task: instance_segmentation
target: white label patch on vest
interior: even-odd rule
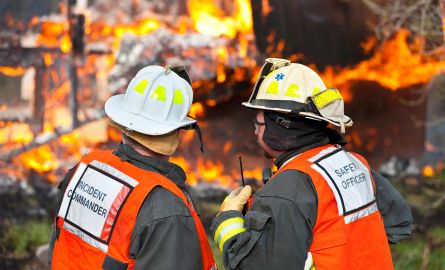
[[[66,189],[58,216],[64,218],[65,228],[71,232],[77,235],[86,242],[90,244],[97,241],[103,244],[108,244],[113,228],[121,209],[130,193],[133,188],[133,186],[124,181],[93,166],[81,163]],[[97,247],[97,244],[93,245]]]
[[[344,215],[345,219],[345,223],[349,223],[377,211],[377,208],[372,179],[369,170],[361,161],[351,154],[346,152],[342,148],[322,157],[313,163],[311,167],[321,174],[331,189],[336,199],[339,215]]]

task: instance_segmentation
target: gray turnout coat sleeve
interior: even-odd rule
[[[317,198],[316,193],[309,176],[301,172],[293,170],[288,170],[278,175],[255,194],[255,198],[251,208],[244,217],[244,225],[247,230],[231,238],[225,242],[222,252],[224,263],[226,269],[288,269],[290,265],[295,269],[303,269],[308,250],[312,242],[312,230],[316,221]],[[237,211],[227,211],[222,213],[214,219],[211,230],[214,234],[220,224],[231,217],[237,216],[242,217],[241,213]]]
[[[226,269],[289,269],[290,265],[294,269],[303,269],[313,237],[313,230],[317,216],[317,194],[309,175],[295,170],[287,170],[278,175],[255,194],[255,198],[251,208],[244,217],[244,231],[228,239],[224,244],[222,251],[223,258]],[[412,215],[407,204],[389,181],[374,171],[373,173],[376,184],[376,195],[379,209],[384,219],[385,228],[389,243],[395,243],[409,236],[411,232]],[[234,217],[243,217],[239,211],[227,211],[221,213],[213,220],[212,229],[213,234],[224,221]]]
[[[372,172],[376,187],[376,194],[377,204],[384,221],[385,229],[389,243],[396,244],[407,238],[411,235],[411,224],[413,223],[413,219],[409,205],[405,201],[400,194],[388,180],[377,172],[373,170]]]
[[[155,188],[147,198],[140,210],[136,222],[131,239],[130,252],[130,256],[135,258],[135,270],[156,269],[181,269],[192,270],[201,269],[201,254],[200,245],[193,218],[182,200],[164,188]]]

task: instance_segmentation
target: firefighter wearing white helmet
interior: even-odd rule
[[[148,135],[163,135],[182,127],[187,126],[196,122],[196,120],[188,118],[187,115],[192,103],[193,95],[191,84],[169,69],[165,69],[159,66],[150,66],[139,71],[129,84],[125,94],[117,95],[110,98],[105,105],[105,112],[113,121],[129,129]]]
[[[148,66],[139,71],[129,84],[125,93],[111,97],[105,104],[105,110],[111,125],[122,131],[122,141],[117,149],[108,151],[94,151],[82,158],[78,165],[69,171],[60,186],[63,196],[56,219],[54,236],[51,241],[52,269],[201,269],[205,270],[216,269],[215,261],[204,230],[193,205],[190,193],[185,182],[186,175],[182,168],[168,160],[179,144],[179,129],[197,129],[196,120],[187,116],[193,100],[193,93],[189,76],[183,67],[167,68],[159,66]]]
[[[392,261],[388,243],[396,243],[410,236],[412,219],[409,207],[389,181],[373,170],[362,156],[346,150],[342,147],[346,142],[342,136],[327,125],[339,126],[343,133],[345,128],[352,125],[351,119],[343,114],[343,98],[337,89],[327,88],[319,76],[307,66],[296,64],[284,59],[267,59],[248,102],[242,104],[247,107],[258,111],[254,121],[256,138],[266,157],[272,158],[278,170],[252,198],[250,186],[234,190],[220,207],[220,212],[213,221],[212,230],[215,242],[222,253],[225,269],[315,269],[319,270],[368,269],[393,269]],[[242,213],[246,203],[248,212]]]

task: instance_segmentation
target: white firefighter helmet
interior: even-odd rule
[[[337,89],[327,88],[322,80],[317,73],[305,65],[294,63],[284,59],[268,58],[262,69],[253,91],[248,101],[242,103],[245,107],[279,112],[287,114],[299,115],[304,117],[326,121],[336,126],[341,127],[343,134],[345,127],[352,126],[353,122],[348,116],[344,115],[344,102],[340,93]]]
[[[193,98],[193,94],[189,77],[180,76],[169,68],[164,68],[160,66],[147,66],[138,72],[134,78],[130,81],[125,94],[116,95],[109,98],[105,104],[105,112],[112,120],[130,130],[149,135],[161,135],[166,134],[182,127],[192,126],[197,121],[187,117]],[[181,71],[186,73],[183,68]]]

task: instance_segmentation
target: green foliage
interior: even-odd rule
[[[225,268],[224,269],[223,259],[221,253],[218,248],[216,244],[211,236],[208,236],[208,240],[209,242],[213,253],[219,270],[224,270]]]
[[[417,241],[409,240],[397,245],[391,246],[391,251],[394,265],[395,269],[411,270],[418,269],[422,262],[422,252],[424,248],[424,243]]]
[[[25,256],[39,246],[48,242],[50,237],[51,227],[49,223],[45,221],[26,221],[26,223],[9,226],[6,229],[4,234],[0,236],[0,249],[2,253],[10,254],[16,257],[21,257]]]
[[[398,245],[391,246],[391,250],[393,258],[395,269],[412,270],[423,269],[440,270],[445,269],[445,228],[441,225],[436,227],[432,228],[424,235],[414,235],[411,239],[404,241]]]

